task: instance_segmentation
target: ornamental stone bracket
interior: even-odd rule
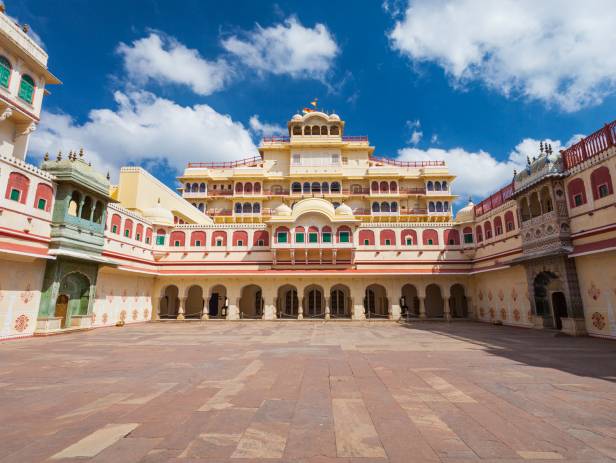
[[[10,107],[6,107],[0,116],[0,121],[3,121],[9,118],[13,115],[13,109]]]

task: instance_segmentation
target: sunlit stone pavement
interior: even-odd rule
[[[126,463],[133,462],[313,461],[318,462],[542,461],[547,459],[582,462],[609,461],[616,458],[616,342],[598,339],[566,337],[547,332],[462,322],[399,324],[388,322],[217,322],[152,323],[0,343],[0,462],[77,461]]]

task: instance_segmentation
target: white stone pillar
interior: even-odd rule
[[[328,320],[330,319],[330,303],[331,297],[324,297],[325,301],[325,319]]]
[[[447,321],[451,321],[452,315],[451,317],[450,297],[446,295],[443,299],[444,303],[444,319]]]
[[[185,314],[184,306],[187,298],[183,297],[179,297],[178,299],[179,303],[177,320],[184,320],[185,318],[184,314]]]
[[[425,296],[418,296],[419,304],[419,318],[421,319],[425,319],[427,318],[425,304]]]
[[[239,297],[234,294],[230,294],[232,295],[225,297],[225,304],[227,307],[227,313],[226,320],[239,320]]]

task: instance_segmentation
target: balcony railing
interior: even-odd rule
[[[261,167],[263,161],[261,156],[254,156],[254,157],[242,159],[234,161],[224,162],[188,162],[188,168],[207,168],[220,169],[240,167]]]
[[[370,157],[371,161],[378,163],[382,163],[386,165],[401,167],[424,167],[441,166],[445,166],[445,161],[400,161],[392,159],[386,158],[374,157]]]
[[[583,162],[587,159],[594,156],[611,147],[616,145],[616,119],[599,130],[581,140],[565,150],[561,151],[565,169],[569,169]]]
[[[512,182],[500,190],[485,199],[475,206],[475,216],[478,217],[501,205],[507,201],[513,195],[514,191],[514,183]]]

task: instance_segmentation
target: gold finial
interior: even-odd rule
[[[82,158],[83,158],[84,154],[84,150],[82,146],[79,151],[79,157]]]
[[[49,154],[47,151],[44,156],[44,161],[49,161]]]

